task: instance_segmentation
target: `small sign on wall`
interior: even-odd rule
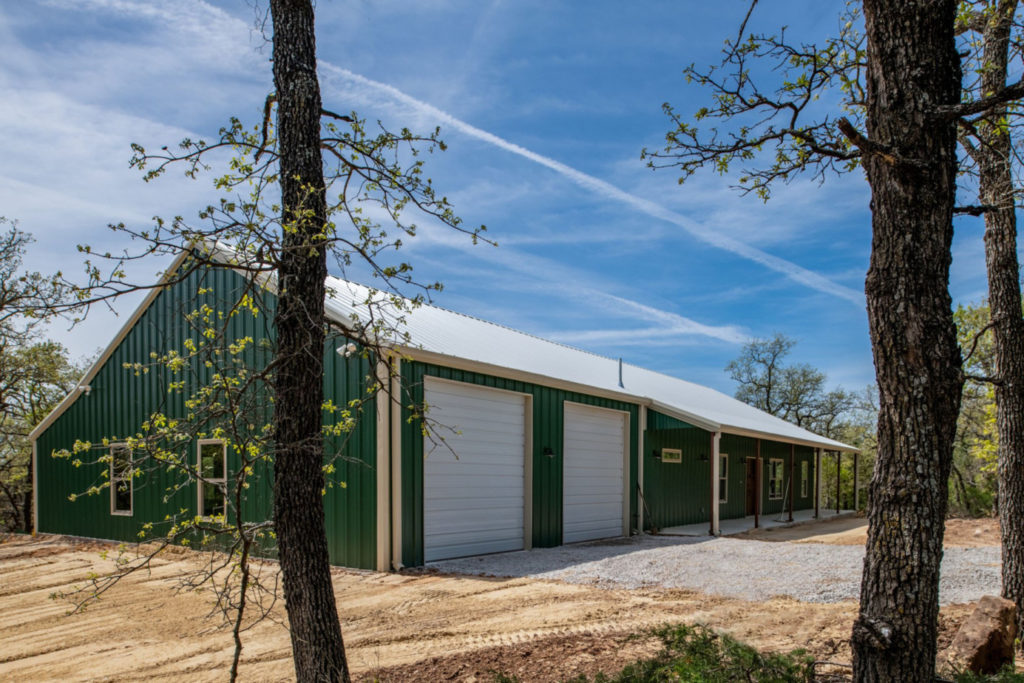
[[[663,448],[661,452],[661,458],[663,463],[681,463],[682,459],[682,451],[679,449]]]

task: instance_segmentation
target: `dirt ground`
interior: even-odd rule
[[[333,576],[350,664],[357,679],[388,681],[491,681],[493,671],[503,671],[527,681],[556,681],[584,673],[611,672],[658,648],[652,637],[630,637],[665,622],[705,623],[762,649],[786,651],[802,647],[822,659],[849,661],[847,639],[857,604],[811,604],[775,596],[753,603],[680,590],[611,590],[551,581],[439,575],[435,573],[382,574],[338,569]],[[69,602],[49,596],[87,583],[90,574],[109,571],[113,560],[100,557],[107,544],[44,536],[35,539],[15,536],[0,541],[0,680],[224,680],[233,650],[229,629],[224,628],[209,591],[179,592],[178,575],[202,565],[201,554],[181,549],[157,560],[150,571],[128,577],[87,610],[67,617]],[[290,647],[281,603],[271,612],[277,619],[256,624],[243,635],[245,644],[240,671],[243,680],[286,680],[291,678]],[[955,604],[942,609],[942,640],[948,642],[972,607]],[[277,571],[273,563],[264,564],[267,572]]]
[[[833,545],[862,545],[866,542],[867,528],[867,520],[862,516],[836,519],[790,527],[763,529],[745,532],[731,537],[769,541],[828,544]],[[998,519],[985,518],[981,519],[947,519],[944,537],[944,546],[965,548],[999,546],[1001,542]]]

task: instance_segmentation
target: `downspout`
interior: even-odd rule
[[[814,519],[820,519],[821,492],[821,448],[815,448],[815,469],[814,492]]]
[[[837,515],[841,513],[841,503],[840,499],[841,493],[841,459],[842,451],[836,451],[836,481],[837,485],[836,512]]]
[[[762,472],[761,449],[761,440],[756,438],[756,453],[755,460],[756,464],[755,483],[756,481],[755,495],[754,529],[759,528],[759,519],[762,502]]]
[[[792,523],[794,519],[793,515],[794,511],[795,487],[795,481],[794,477],[795,471],[795,444],[791,444],[790,461],[789,501],[788,522]]]

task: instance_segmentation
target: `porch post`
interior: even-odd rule
[[[820,518],[821,490],[821,448],[815,448],[815,459],[814,502],[814,519]]]
[[[859,453],[854,452],[853,457],[853,507],[854,511],[859,510]]]
[[[638,533],[644,535],[644,505],[643,501],[644,489],[644,469],[645,449],[646,445],[645,436],[647,425],[647,408],[644,404],[639,406],[638,445],[637,482],[639,489],[639,494],[637,498],[637,515]]]
[[[793,514],[794,510],[795,488],[795,482],[794,478],[795,468],[795,444],[791,444],[790,455],[790,466],[789,489],[789,500],[788,521],[793,523],[794,519]]]
[[[837,466],[836,481],[837,486],[836,511],[837,515],[841,513],[841,504],[840,500],[841,492],[841,459],[842,451],[836,451]]]
[[[715,536],[720,535],[720,511],[719,480],[721,475],[720,468],[720,432],[714,432],[710,434],[711,470],[711,500],[709,509],[710,513],[710,535]]]
[[[759,519],[761,508],[762,471],[761,456],[761,439],[756,439],[755,474],[755,501],[754,524],[754,529],[759,528]]]

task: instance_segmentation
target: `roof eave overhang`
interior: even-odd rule
[[[825,439],[819,440],[774,434],[732,425],[723,425],[721,429],[724,433],[740,436],[806,446],[827,450],[858,453],[860,449],[843,443]]]

